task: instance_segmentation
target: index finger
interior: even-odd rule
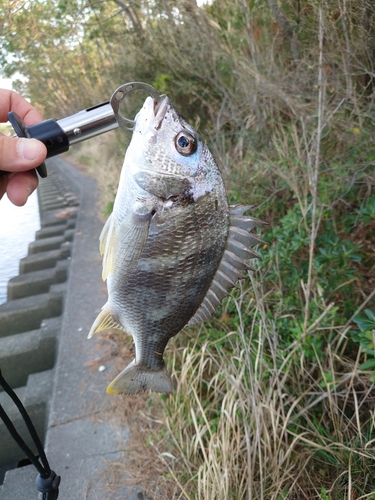
[[[13,111],[17,113],[26,124],[27,125],[32,125],[41,121],[42,121],[42,117],[38,111],[27,101],[17,93],[10,90],[0,89],[0,122],[7,122],[8,120],[7,115],[9,111]]]

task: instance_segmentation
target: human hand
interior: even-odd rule
[[[37,188],[38,180],[35,169],[38,166],[45,160],[47,153],[45,145],[41,142],[35,139],[8,137],[0,133],[0,170],[8,172],[0,176],[0,200],[6,192],[9,199],[14,205],[21,206],[25,204],[30,194]],[[0,122],[8,122],[7,114],[10,110],[16,112],[27,125],[32,125],[42,121],[42,117],[35,109],[35,108],[17,93],[9,90],[0,89]]]

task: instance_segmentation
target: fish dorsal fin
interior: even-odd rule
[[[90,338],[96,333],[101,331],[108,330],[113,328],[118,330],[125,331],[123,326],[121,324],[112,314],[109,308],[108,303],[103,306],[102,310],[97,317],[92,326],[89,333],[88,338]]]
[[[250,248],[254,245],[265,242],[257,236],[250,232],[253,228],[262,226],[267,223],[243,214],[253,206],[235,205],[229,207],[230,219],[230,223],[229,234],[221,261],[208,291],[195,315],[190,320],[188,325],[192,325],[207,320],[216,310],[218,306],[229,291],[243,275],[243,271],[253,269],[245,260],[260,257],[257,253]]]
[[[103,255],[103,263],[102,278],[104,282],[112,271],[113,263],[113,250],[114,246],[112,240],[114,236],[114,230],[113,232],[114,225],[113,220],[113,214],[111,214],[107,220],[103,228],[99,238],[100,244],[100,254]]]

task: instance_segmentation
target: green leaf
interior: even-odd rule
[[[353,321],[357,324],[361,331],[366,331],[375,329],[375,323],[372,321],[368,320],[364,318],[357,318]]]
[[[369,309],[365,309],[365,311],[364,311],[368,318],[374,322],[375,325],[375,312]]]
[[[361,364],[359,368],[362,370],[368,370],[375,369],[375,358],[371,359],[370,359],[365,362]]]

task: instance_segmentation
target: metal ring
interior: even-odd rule
[[[156,100],[159,100],[161,96],[160,95],[155,88],[148,84],[141,82],[129,82],[118,87],[111,96],[110,103],[113,109],[115,115],[120,127],[130,130],[133,130],[134,124],[135,126],[135,121],[122,116],[119,111],[121,102],[131,93],[137,90],[144,90],[152,97]]]

